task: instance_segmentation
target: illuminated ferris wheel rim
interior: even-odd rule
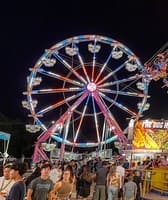
[[[32,116],[37,124],[41,126],[43,130],[47,131],[47,129],[43,123],[39,120],[38,116],[35,111],[34,107],[32,104],[33,101],[32,96],[33,80],[43,64],[43,60],[46,58],[49,58],[51,54],[55,54],[57,59],[61,59],[59,56],[59,52],[62,48],[66,47],[71,44],[74,43],[77,45],[82,42],[90,42],[94,41],[95,43],[98,42],[110,45],[113,49],[116,47],[123,52],[131,57],[133,57],[136,62],[139,71],[143,71],[143,66],[140,62],[139,60],[131,50],[121,43],[108,37],[106,37],[98,35],[79,35],[81,36],[77,36],[69,38],[57,43],[58,44],[54,45],[49,49],[45,51],[45,52],[36,63],[34,67],[31,71],[32,71],[28,82],[27,92],[27,96],[30,107],[30,109]],[[97,84],[97,82],[93,80],[86,81],[88,80],[81,79],[81,86],[85,85],[88,93],[86,95],[95,93],[98,89],[99,84],[100,80]],[[137,116],[141,116],[140,115],[143,110],[143,106],[146,102],[147,98],[147,86],[146,84],[144,91],[144,97],[143,99],[142,106]],[[64,143],[71,145],[80,146],[84,146],[83,144],[74,142],[67,141],[69,140],[64,139]],[[62,142],[61,137],[56,137],[56,140]],[[93,146],[93,143],[87,143],[86,146]],[[143,75],[137,75],[137,77],[143,77]],[[50,129],[50,131],[53,127],[55,128],[54,124]],[[108,143],[108,139],[104,141]],[[93,47],[95,46],[92,47],[93,49],[97,46]],[[55,132],[54,130],[53,135]],[[93,52],[93,53],[97,54],[94,52]],[[61,61],[64,62],[64,60]]]
[[[62,48],[66,46],[71,44],[72,43],[76,43],[90,41],[97,40],[95,41],[101,42],[107,44],[108,44],[115,47],[116,45],[119,48],[121,48],[123,52],[127,53],[135,58],[136,58],[137,64],[141,70],[142,68],[143,70],[143,66],[135,54],[127,47],[118,41],[111,38],[99,35],[81,35],[79,36],[71,37],[60,42],[59,42],[51,47],[50,49],[46,49],[45,52],[39,59],[34,66],[33,70],[33,74],[34,74],[38,71],[37,70],[41,65],[42,64],[41,61],[43,58],[48,56],[53,52],[58,51]]]

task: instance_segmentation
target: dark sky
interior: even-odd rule
[[[144,1],[124,1],[119,0],[115,1],[94,1],[90,4],[89,2],[71,1],[53,4],[48,2],[44,5],[30,5],[10,4],[0,8],[5,12],[1,13],[0,46],[1,56],[0,89],[1,93],[0,104],[0,111],[6,115],[13,118],[27,118],[25,110],[21,107],[21,102],[24,98],[22,92],[26,90],[26,78],[29,74],[28,68],[34,65],[37,60],[43,53],[46,48],[49,48],[56,43],[69,37],[84,34],[97,34],[107,36],[115,39],[121,42],[130,48],[140,59],[143,63],[149,59],[168,39],[168,6],[167,1],[156,1],[152,2]],[[152,107],[147,113],[147,117],[154,118],[168,118],[168,107],[167,109],[168,96],[166,89],[161,89],[161,81],[158,82],[152,81],[149,92],[151,96],[151,100]]]

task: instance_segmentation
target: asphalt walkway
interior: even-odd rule
[[[168,196],[162,196],[158,194],[151,192],[147,194],[140,200],[168,200]],[[89,197],[87,198],[84,199],[86,200],[92,200],[93,196],[94,186],[94,182],[91,187],[91,193]],[[75,187],[72,195],[72,200],[77,200],[76,198],[76,194]],[[78,198],[78,200],[81,200],[83,198]]]

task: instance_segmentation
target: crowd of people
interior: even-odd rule
[[[25,200],[23,199],[32,200],[67,200],[72,198],[72,192],[73,194],[73,199],[113,200],[140,200],[140,196],[142,195],[142,183],[144,170],[154,166],[159,167],[162,165],[160,157],[158,156],[153,160],[148,157],[144,161],[143,163],[138,163],[134,166],[126,160],[116,160],[112,162],[98,158],[96,158],[89,160],[84,160],[76,161],[72,160],[68,162],[58,160],[53,162],[47,161],[40,161],[32,170],[30,174],[26,176],[24,175],[27,169],[27,165],[24,163],[17,163],[19,162],[5,164],[3,168],[3,175],[0,179],[0,200]],[[168,167],[167,159],[166,157],[163,164]],[[94,190],[92,191],[93,186],[94,186]]]

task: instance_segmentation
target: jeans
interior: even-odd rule
[[[118,187],[117,186],[109,185],[107,188],[108,200],[118,200]]]

